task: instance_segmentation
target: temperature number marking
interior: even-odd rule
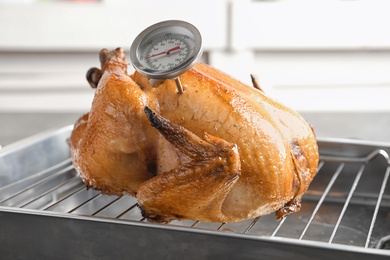
[[[148,43],[148,47],[145,51],[141,58],[146,66],[151,69],[160,71],[169,70],[174,68],[178,66],[183,62],[190,56],[194,48],[185,40],[189,37],[176,37],[170,33],[168,33],[154,41]]]

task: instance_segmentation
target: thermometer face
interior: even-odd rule
[[[193,53],[195,49],[195,42],[189,37],[185,35],[174,33],[164,32],[159,35],[140,46],[137,56],[141,64],[147,68],[151,70],[160,71],[164,71],[171,70],[179,66],[184,62],[190,58]]]
[[[202,53],[202,45],[200,33],[194,26],[186,22],[180,21],[166,21],[151,26],[143,31],[134,41],[130,50],[130,58],[136,70],[150,78],[156,79],[169,78],[175,78],[193,66]]]

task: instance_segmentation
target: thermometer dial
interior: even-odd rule
[[[189,23],[177,20],[171,20],[155,24],[147,28],[138,35],[134,41],[130,49],[130,59],[135,69],[142,74],[152,79],[174,79],[176,78],[194,65],[202,53],[202,41],[200,33],[195,26]]]

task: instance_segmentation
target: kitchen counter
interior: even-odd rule
[[[42,132],[56,129],[72,124],[79,118],[82,113],[0,113],[0,145],[4,147],[5,146],[25,138],[38,134]]]
[[[390,114],[385,112],[381,113],[377,112],[373,113],[340,113],[336,112],[332,113],[312,113],[306,112],[301,114],[305,117],[308,122],[314,126],[317,137],[349,138],[379,142],[390,142]],[[0,145],[5,146],[25,138],[47,131],[63,127],[74,123],[79,118],[82,113],[75,113],[0,113]]]

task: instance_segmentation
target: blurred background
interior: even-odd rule
[[[86,71],[91,67],[99,66],[98,53],[100,49],[121,47],[128,51],[133,40],[142,30],[154,23],[171,19],[180,19],[193,23],[202,33],[204,44],[203,61],[224,71],[250,85],[250,73],[255,76],[264,90],[272,97],[300,112],[315,128],[318,136],[362,139],[390,142],[390,100],[390,1],[384,0],[201,0],[192,1],[174,0],[155,1],[115,0],[86,1],[0,0],[0,145],[6,145],[41,131],[73,124],[78,117],[89,110],[94,93],[85,79]],[[134,71],[130,64],[129,72]]]

